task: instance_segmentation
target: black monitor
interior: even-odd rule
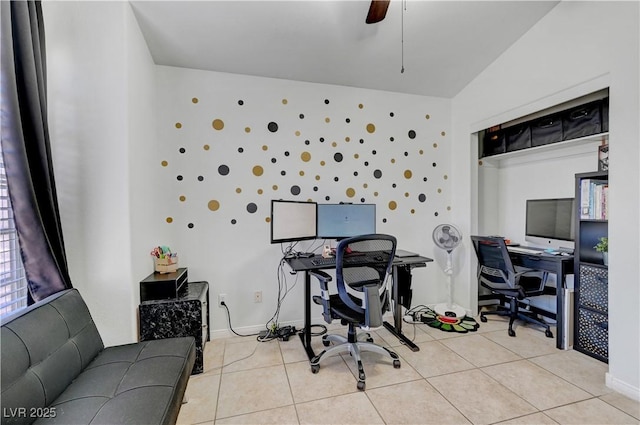
[[[574,242],[575,202],[574,198],[557,198],[555,199],[535,199],[526,201],[526,213],[525,240],[532,243],[539,245],[556,248],[562,247],[573,248]]]
[[[318,222],[317,237],[324,239],[339,239],[366,234],[371,234],[376,233],[376,208],[375,204],[318,204]]]
[[[271,207],[270,227],[271,227],[270,238],[271,244],[278,243],[291,242],[304,240],[315,239],[317,232],[317,202],[310,202],[279,200],[271,200]]]

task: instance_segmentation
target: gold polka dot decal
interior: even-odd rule
[[[440,188],[438,188],[437,191],[438,193],[442,193],[442,189]]]
[[[410,212],[411,214],[415,214],[415,209],[411,209]]]
[[[166,220],[166,222],[170,224],[171,223],[173,222],[173,218],[171,217],[167,217]]]
[[[216,130],[222,130],[224,127],[224,122],[220,119],[214,119],[212,123],[212,127]]]
[[[258,165],[257,165],[253,167],[252,172],[255,176],[262,176],[264,172],[263,167]]]
[[[250,133],[251,132],[251,128],[249,127],[245,127],[245,131],[246,133]]]
[[[390,201],[388,204],[388,208],[393,211],[394,209],[395,211],[397,207],[397,203],[394,201]]]
[[[243,191],[242,190],[241,188],[236,188],[236,190],[235,190],[237,194],[239,194]]]
[[[444,175],[443,177],[445,181],[446,180],[448,179],[448,175]]]
[[[345,137],[345,142],[350,142],[351,138],[350,140],[350,137],[346,136],[348,137]]]
[[[356,193],[355,189],[351,188],[348,188],[346,191],[346,193],[347,197],[352,198],[354,197]]]
[[[412,177],[412,171],[410,170],[405,170],[404,173],[404,177],[407,179],[411,179]]]
[[[208,209],[212,211],[218,211],[220,207],[220,205],[219,201],[215,200],[210,200],[208,203]]]
[[[393,158],[389,161],[393,164],[395,164],[396,161],[395,158]]]
[[[419,150],[419,154],[422,155],[424,154],[424,152],[421,148],[421,150]]]
[[[445,130],[444,132],[443,130],[441,133],[441,136],[445,136],[446,134]]]
[[[262,195],[264,193],[263,190],[264,189],[258,189],[257,192],[257,194]]]
[[[186,197],[183,195],[182,194],[179,198],[179,199],[181,202],[185,202],[186,201]]]
[[[326,117],[325,119],[325,123],[330,123],[330,121],[331,121],[329,117]]]
[[[323,166],[327,165],[326,164],[324,160],[322,160],[321,162],[320,160],[320,165]]]
[[[451,211],[451,206],[447,206],[447,210],[450,211]]]
[[[305,173],[302,169],[300,172],[299,170],[299,174],[301,177],[305,175]]]
[[[277,191],[278,189],[278,185],[273,185],[272,188],[273,191]]]
[[[373,133],[374,133],[376,129],[374,124],[370,123],[368,125],[367,123],[366,130],[367,132],[372,134]]]
[[[437,148],[438,146],[438,144],[437,143],[433,143],[433,148]]]
[[[359,158],[359,154],[357,153],[354,154],[354,159],[358,159]]]
[[[364,183],[363,186],[364,189],[368,188],[368,184],[366,183]]]
[[[192,99],[192,103],[197,104],[199,101],[200,100],[196,97],[195,97],[193,98]]]
[[[408,192],[405,192],[404,195],[407,199],[410,195]]]
[[[316,175],[315,178],[316,181],[319,181],[321,179],[320,175]]]
[[[270,223],[271,221],[271,219],[268,215],[266,218],[265,216],[265,221],[266,223]]]
[[[288,101],[285,97],[283,100],[282,98],[282,103],[283,105],[287,105],[288,103]]]
[[[335,147],[333,148],[337,147],[337,142],[333,141],[335,142],[332,142],[332,147]]]
[[[301,160],[304,162],[309,162],[311,159],[311,154],[309,152],[305,151],[306,152],[302,152],[301,156]]]
[[[267,145],[263,145],[262,148],[263,151],[267,151],[268,150],[268,146]]]
[[[165,160],[164,159],[161,163],[162,166],[164,167],[168,166],[168,162]]]
[[[374,193],[374,197],[378,197],[379,195],[379,194],[376,190]]]
[[[175,124],[175,128],[180,129],[182,128],[182,123],[178,122],[176,123]]]
[[[295,136],[299,137],[301,134],[301,132],[299,131],[295,131]]]
[[[483,165],[483,161],[481,160],[479,160],[478,163],[479,166],[482,166]]]
[[[426,114],[425,117],[427,120],[430,119],[430,115],[428,114]]]
[[[204,150],[206,151],[210,150],[210,146],[207,144],[206,143],[203,147]]]
[[[361,102],[358,106],[359,109],[363,109],[364,107],[364,106]]]

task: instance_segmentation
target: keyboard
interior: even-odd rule
[[[508,251],[513,252],[527,254],[531,254],[538,255],[543,253],[544,251],[533,249],[522,247],[507,247]]]
[[[388,260],[388,254],[381,255],[381,254],[376,252],[374,253],[370,253],[367,255],[361,255],[344,256],[344,264],[349,265],[370,264],[375,263],[379,263],[384,262]],[[333,266],[337,263],[335,257],[331,257],[327,258],[323,257],[314,257],[310,262],[315,266]]]
[[[329,258],[322,257],[318,257],[311,260],[311,263],[316,266],[326,266],[335,265],[337,260],[333,257],[327,257]]]

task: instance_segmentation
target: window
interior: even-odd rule
[[[3,158],[0,145],[0,317],[3,317],[15,311],[27,307],[27,283],[20,253],[17,231],[13,216],[13,212],[9,197],[7,181]]]

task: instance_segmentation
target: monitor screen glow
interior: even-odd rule
[[[291,242],[303,240],[315,239],[317,231],[317,203],[313,202],[290,201],[280,200],[271,200],[271,219],[270,224],[271,229],[270,240],[272,244],[276,243]]]
[[[367,234],[371,234],[376,233],[376,208],[375,204],[318,204],[318,238],[327,239],[337,239]]]

